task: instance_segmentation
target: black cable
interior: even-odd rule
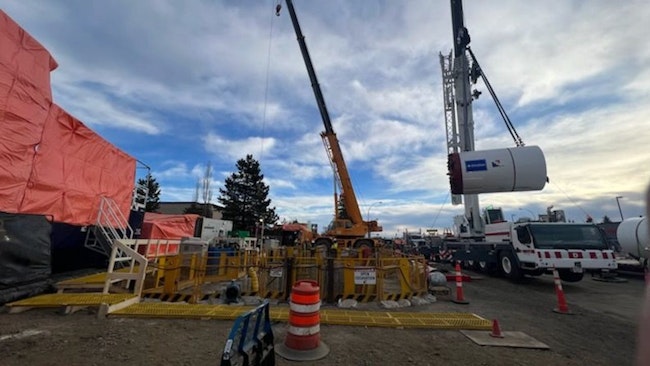
[[[515,142],[516,146],[525,146],[524,142],[518,134],[515,128],[507,114],[503,106],[500,102],[489,81],[483,70],[478,62],[476,57],[470,47],[466,47],[471,57],[473,62],[475,63],[486,86],[496,105],[499,112],[502,117],[511,136]]]

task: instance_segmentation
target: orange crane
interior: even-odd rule
[[[368,238],[372,232],[381,232],[382,228],[375,220],[365,221],[362,216],[347,167],[345,163],[338,139],[334,131],[307,47],[291,0],[285,0],[292,22],[311,83],[318,107],[325,129],[321,135],[334,175],[336,183],[334,195],[334,204],[335,212],[334,217],[325,234],[315,239],[314,246],[324,245],[330,248],[336,239],[338,245],[357,248],[366,247],[374,247],[378,246],[378,241]],[[280,11],[279,3],[276,8],[276,16]],[[337,194],[336,187],[341,192]]]

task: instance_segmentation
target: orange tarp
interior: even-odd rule
[[[144,217],[144,221],[142,226],[140,238],[149,239],[180,239],[184,237],[193,237],[197,219],[201,216],[193,214],[175,215],[159,214],[147,212]]]
[[[50,215],[54,221],[77,225],[90,225],[95,223],[101,195],[112,198],[117,204],[123,214],[128,217],[135,177],[135,159],[113,146],[53,102],[50,83],[50,72],[58,66],[47,50],[2,11],[0,12],[0,212]]]
[[[50,83],[50,72],[56,68],[57,64],[46,49],[3,12],[0,9],[0,182],[0,210],[17,213],[30,174],[36,147],[39,143],[52,99]]]

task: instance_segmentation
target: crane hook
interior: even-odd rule
[[[278,3],[276,6],[276,16],[280,16],[280,11],[282,7],[281,4]]]

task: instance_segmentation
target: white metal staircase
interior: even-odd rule
[[[128,220],[120,210],[116,203],[113,199],[106,197],[101,197],[100,205],[96,224],[89,228],[86,236],[85,247],[108,257],[111,253],[113,248],[113,241],[121,239],[133,239],[133,230],[129,224]],[[116,260],[118,262],[131,260],[125,252],[119,251]]]
[[[84,247],[109,257],[113,248],[113,241],[120,239],[132,239],[134,235],[134,230],[130,225],[127,217],[125,217],[117,204],[112,198],[106,197],[101,197],[96,224],[88,228]],[[133,211],[144,211],[146,206],[146,202],[148,195],[148,186],[137,184],[133,191],[131,209]],[[118,259],[124,257],[124,261],[129,260],[129,256],[125,254],[120,250],[118,253]]]

